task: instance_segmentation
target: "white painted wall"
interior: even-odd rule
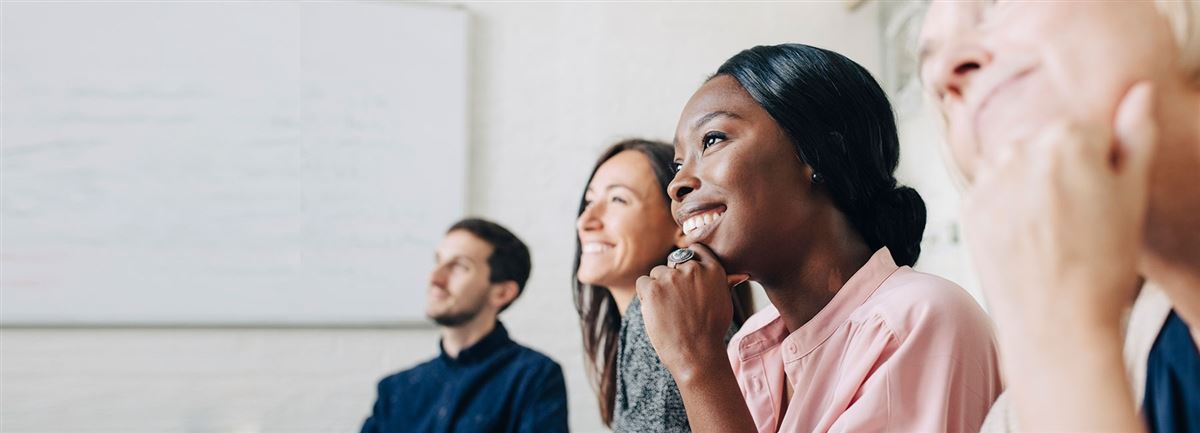
[[[669,139],[683,104],[698,85],[728,56],[753,45],[798,41],[835,49],[880,74],[880,46],[875,3],[850,13],[842,2],[748,3],[467,4],[472,16],[472,121],[469,207],[473,213],[508,225],[533,247],[534,271],[526,293],[503,318],[515,339],[557,358],[567,374],[572,429],[581,432],[602,431],[585,375],[569,285],[574,213],[585,177],[599,151],[620,138],[635,136]],[[116,432],[355,432],[373,403],[375,382],[384,375],[435,355],[437,336],[433,330],[263,329],[127,329],[0,330],[0,432]],[[936,135],[927,124],[905,132],[904,140],[925,142],[916,159],[905,157],[903,174],[921,188],[941,188],[942,162],[928,155]],[[944,260],[922,261],[952,269],[958,253],[951,247]],[[424,284],[425,275],[412,275],[412,285]],[[929,186],[919,184],[927,172],[934,174]],[[957,205],[932,204],[939,212]],[[935,199],[954,200],[940,191]]]

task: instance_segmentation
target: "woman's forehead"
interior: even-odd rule
[[[708,121],[718,117],[751,119],[766,113],[734,77],[722,75],[714,78],[705,83],[693,96],[681,116],[676,133],[677,140],[686,134],[697,131]],[[725,116],[715,116],[718,114],[725,114]]]
[[[727,75],[722,75],[713,78],[700,87],[687,106],[693,121],[711,111],[721,109],[728,111],[746,107],[748,105],[757,105],[736,79]]]
[[[589,192],[600,193],[615,187],[623,187],[640,193],[656,188],[656,182],[653,178],[652,168],[648,159],[637,150],[624,150],[601,164],[589,185]]]

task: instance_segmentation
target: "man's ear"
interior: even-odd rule
[[[520,293],[518,285],[515,281],[511,280],[492,284],[492,289],[490,299],[491,304],[499,310],[512,303]]]

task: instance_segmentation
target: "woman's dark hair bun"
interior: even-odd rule
[[[901,186],[878,195],[874,200],[872,214],[876,220],[871,226],[875,229],[874,238],[881,244],[888,247],[896,264],[912,266],[919,257],[927,213],[925,203],[917,191],[907,186]]]

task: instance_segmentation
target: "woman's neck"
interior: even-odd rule
[[[615,302],[620,315],[623,317],[628,307],[631,303],[636,292],[635,287],[631,286],[627,287],[609,287],[609,290]]]
[[[824,231],[833,235],[812,239],[792,253],[780,251],[778,255],[792,259],[772,272],[755,274],[755,280],[762,284],[767,296],[777,309],[789,332],[793,332],[807,323],[829,303],[845,284],[870,258],[873,252],[843,218],[837,218],[841,223],[835,225],[835,230]]]
[[[1200,186],[1194,182],[1194,174],[1200,169],[1200,107],[1200,89],[1190,89],[1170,92],[1156,92],[1164,99],[1156,109],[1160,113],[1158,121],[1160,139],[1155,152],[1165,153],[1158,156],[1157,178],[1152,179],[1151,211],[1146,220],[1146,248],[1140,259],[1140,269],[1147,278],[1162,287],[1182,319],[1194,329],[1200,327]]]

